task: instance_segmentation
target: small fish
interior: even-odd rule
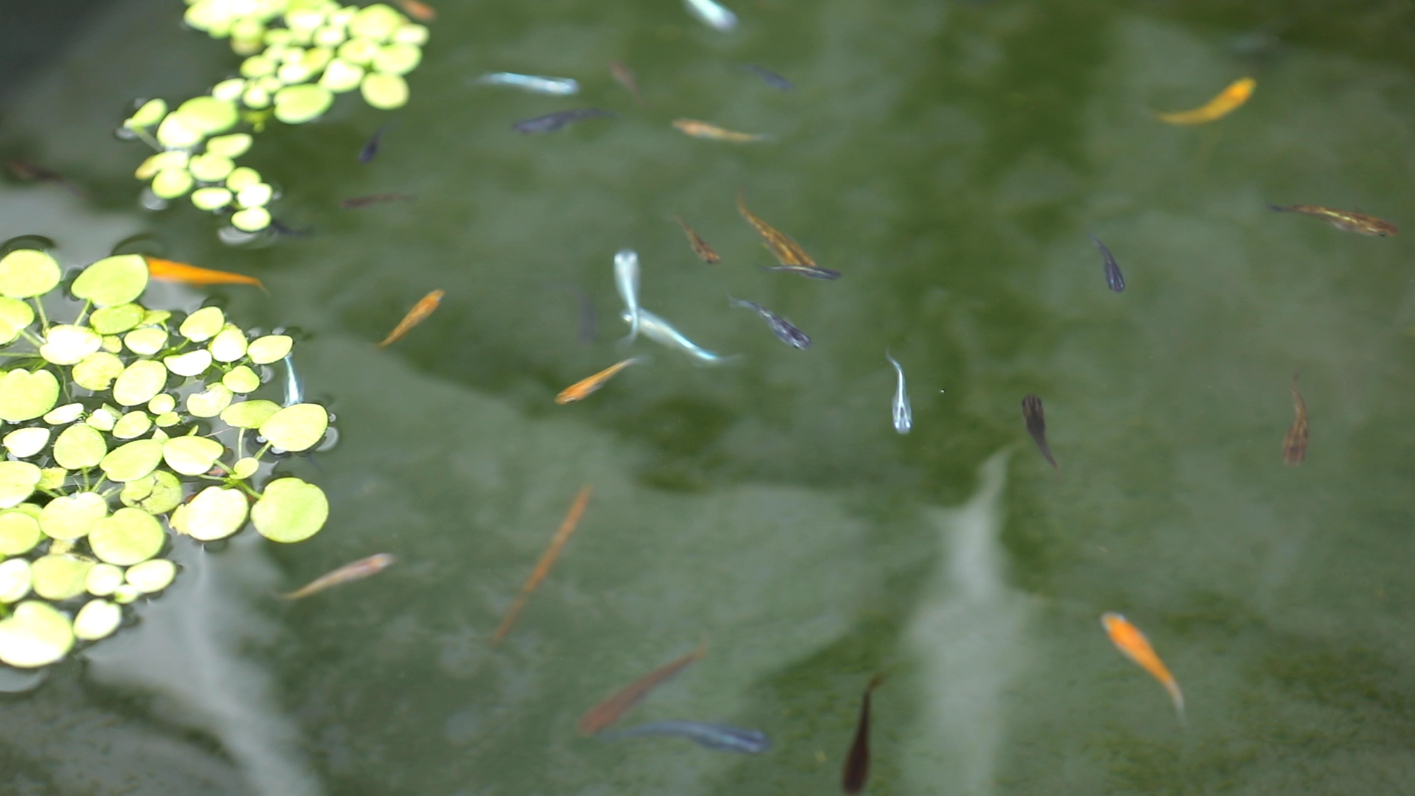
[[[416,201],[416,196],[398,193],[379,193],[346,199],[340,202],[340,207],[344,209],[356,209],[375,204],[398,201]]]
[[[705,641],[691,652],[652,671],[618,691],[589,710],[578,722],[577,728],[582,734],[593,735],[611,725],[655,688],[662,684],[705,655],[707,646]]]
[[[768,324],[772,332],[782,341],[800,350],[804,350],[810,347],[811,339],[804,333],[782,318],[766,308],[751,301],[735,299],[729,295],[730,306],[750,309],[758,313]]]
[[[1327,207],[1300,204],[1287,206],[1269,205],[1273,211],[1301,213],[1325,219],[1335,227],[1342,230],[1370,236],[1391,236],[1398,233],[1398,227],[1394,224],[1375,217],[1355,212],[1335,210]]]
[[[1108,612],[1102,615],[1102,624],[1115,646],[1128,658],[1143,668],[1160,682],[1168,692],[1181,719],[1184,719],[1184,699],[1178,683],[1154,651],[1145,635],[1122,615],[1117,613]]]
[[[632,69],[622,62],[617,60],[610,63],[609,69],[613,79],[631,93],[640,105],[646,104],[640,92],[635,75]]]
[[[378,154],[381,143],[381,137],[389,125],[383,125],[378,128],[363,147],[359,153],[357,159],[360,164],[369,164]]]
[[[58,172],[43,166],[23,160],[5,160],[5,166],[16,179],[28,182],[54,182],[64,187],[79,197],[85,197],[86,193],[68,180]]]
[[[863,790],[868,778],[870,759],[869,737],[870,731],[871,694],[884,678],[881,674],[871,679],[863,693],[860,711],[854,738],[848,752],[842,774],[842,791],[847,794],[857,794]]]
[[[436,310],[444,296],[444,290],[438,289],[432,291],[419,300],[383,341],[377,344],[379,348],[384,348],[404,336],[407,332],[420,323]]]
[[[912,427],[912,412],[910,402],[906,392],[905,376],[901,365],[890,354],[887,349],[886,356],[897,372],[897,383],[892,410],[894,428],[901,435],[909,433]]]
[[[735,356],[722,356],[697,346],[659,317],[645,309],[640,308],[638,312],[641,330],[646,337],[668,347],[682,350],[700,361],[710,365],[723,364],[735,358]],[[627,311],[621,316],[626,322],[630,322],[630,315]]]
[[[580,490],[561,524],[546,550],[538,561],[531,575],[523,585],[519,594],[491,639],[491,645],[497,645],[510,630],[530,595],[551,570],[561,550],[576,529],[589,501],[592,491],[591,485],[585,485]]]
[[[641,356],[624,360],[609,367],[568,387],[557,395],[555,402],[562,405],[582,400],[602,387],[610,379],[628,366],[645,361]]]
[[[1125,291],[1125,283],[1122,273],[1110,250],[1094,235],[1089,235],[1091,239],[1103,255],[1105,279],[1110,290],[1117,293]]]
[[[625,315],[629,318],[630,330],[625,340],[630,343],[636,338],[640,328],[640,317],[641,311],[638,301],[640,274],[639,262],[636,252],[631,249],[623,249],[616,253],[614,260],[614,271],[616,288],[625,306]]]
[[[558,112],[520,121],[513,124],[513,130],[525,134],[542,134],[556,131],[572,123],[582,120],[597,117],[614,117],[611,112],[591,107]]]
[[[839,273],[831,270],[817,267],[814,259],[790,237],[770,226],[746,207],[743,193],[739,190],[737,196],[737,206],[742,217],[749,222],[763,239],[766,247],[785,268],[773,268],[768,270],[786,270],[821,279],[834,279],[840,277]]]
[[[503,72],[483,74],[477,82],[488,85],[510,86],[534,93],[561,96],[575,95],[579,90],[579,82],[571,78],[549,77]]]
[[[1055,468],[1059,468],[1049,449],[1045,436],[1046,428],[1042,401],[1037,395],[1026,395],[1022,402],[1022,407],[1025,424],[1028,431],[1044,457]]]
[[[701,21],[718,31],[723,32],[731,31],[736,27],[737,19],[735,14],[723,6],[711,0],[685,0],[685,4],[690,12]]]
[[[198,267],[148,256],[143,256],[148,266],[150,277],[157,280],[175,282],[191,285],[237,284],[256,286],[268,295],[268,291],[259,279],[243,275]]]
[[[689,136],[712,140],[742,143],[763,140],[768,137],[764,134],[751,134],[726,129],[703,121],[684,118],[679,118],[672,121],[672,126]]]
[[[620,740],[633,737],[652,736],[675,736],[687,738],[710,749],[748,754],[759,754],[770,749],[770,739],[759,730],[737,728],[731,726],[684,720],[668,720],[647,723],[623,730],[605,734],[601,737],[606,740]]]
[[[399,6],[411,17],[421,22],[433,21],[437,17],[436,10],[419,0],[397,0]]]
[[[313,228],[308,228],[301,230],[294,229],[280,222],[279,220],[272,218],[270,222],[269,229],[275,234],[280,236],[295,237],[308,237],[311,233]]]
[[[687,236],[693,250],[701,260],[709,264],[715,264],[720,262],[720,257],[714,249],[702,239],[690,225],[680,217],[674,216]]]
[[[298,590],[282,595],[282,599],[291,600],[299,599],[334,586],[369,577],[382,571],[395,562],[395,556],[385,553],[379,553],[346,565],[316,579]]]
[[[823,280],[833,280],[841,278],[840,272],[814,265],[802,265],[792,264],[766,267],[762,270],[771,271],[780,271],[799,274],[808,278]]]
[[[778,74],[758,65],[747,64],[741,67],[744,71],[749,71],[755,74],[770,86],[782,91],[790,91],[794,89],[792,82]]]
[[[1300,465],[1304,460],[1308,444],[1308,421],[1305,403],[1297,387],[1297,375],[1294,375],[1291,386],[1294,405],[1294,419],[1283,443],[1283,461],[1289,465]]]
[[[287,373],[283,406],[288,407],[304,402],[304,391],[303,386],[293,366],[292,352],[283,358]]]
[[[1244,104],[1252,94],[1257,82],[1250,77],[1244,77],[1231,84],[1209,102],[1198,108],[1188,111],[1156,114],[1160,120],[1170,124],[1181,125],[1196,125],[1214,121],[1226,115]]]

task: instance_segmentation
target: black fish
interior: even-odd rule
[[[357,158],[359,163],[364,164],[371,162],[378,153],[381,141],[381,137],[388,125],[385,125],[378,128],[361,150]]]
[[[742,66],[742,69],[749,71],[757,75],[770,86],[782,91],[789,91],[794,88],[794,84],[782,76],[760,66],[748,64]]]
[[[514,131],[524,134],[542,134],[556,131],[574,122],[595,117],[613,117],[614,113],[596,108],[590,107],[557,112],[516,122],[512,126]]]
[[[1099,249],[1103,256],[1104,264],[1104,273],[1108,287],[1113,291],[1119,293],[1125,289],[1125,282],[1118,264],[1109,249],[1094,235],[1089,235],[1091,239]]]
[[[313,228],[306,228],[301,230],[297,230],[287,226],[276,219],[272,218],[270,222],[269,227],[274,233],[281,236],[294,237],[308,237],[311,233]]]
[[[1049,449],[1045,436],[1046,428],[1042,401],[1037,395],[1026,395],[1022,402],[1022,407],[1024,419],[1027,430],[1034,440],[1041,453],[1054,468],[1059,468]]]
[[[21,160],[6,160],[5,166],[15,178],[29,182],[54,182],[61,185],[80,198],[85,198],[87,194],[56,171],[40,165]]]
[[[355,209],[378,203],[397,201],[413,201],[417,197],[399,193],[382,193],[351,198],[340,201],[340,207],[346,209]]]
[[[842,775],[842,791],[847,794],[856,794],[862,791],[868,778],[870,759],[869,737],[870,729],[871,694],[883,679],[883,675],[876,675],[868,684],[863,694],[860,712],[854,739],[848,752]]]
[[[750,301],[735,299],[729,295],[730,305],[734,307],[742,307],[754,310],[767,322],[772,332],[782,341],[798,349],[804,350],[810,347],[811,339],[807,335],[779,316],[762,306]]]

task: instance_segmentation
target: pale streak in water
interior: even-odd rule
[[[725,32],[733,30],[737,24],[737,18],[735,14],[723,6],[713,0],[685,0],[685,4],[690,12],[701,21],[718,31]]]
[[[569,78],[547,77],[504,72],[483,74],[477,81],[483,84],[509,86],[535,93],[560,96],[575,95],[579,90],[579,85],[576,80]]]
[[[912,427],[912,414],[911,405],[906,391],[905,378],[902,367],[890,354],[887,349],[886,356],[897,372],[897,385],[892,407],[894,428],[900,435],[909,433]]]
[[[630,325],[630,330],[624,342],[632,342],[637,336],[640,330],[641,316],[642,311],[638,303],[640,273],[638,257],[633,249],[623,249],[616,253],[614,260],[614,269],[616,288],[625,306],[625,315]]]
[[[670,348],[676,348],[707,364],[721,364],[735,358],[735,356],[722,356],[696,345],[659,317],[645,309],[640,308],[638,312],[641,330],[646,337]],[[626,311],[622,317],[626,322],[630,322],[630,314]]]

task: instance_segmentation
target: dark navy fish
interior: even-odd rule
[[[1103,255],[1105,279],[1110,290],[1119,293],[1125,289],[1125,282],[1119,266],[1109,249],[1094,235],[1089,235],[1091,239]]]
[[[356,209],[375,204],[397,201],[412,201],[417,200],[415,196],[398,193],[381,193],[345,199],[340,202],[340,207],[344,209]]]
[[[362,164],[366,164],[372,161],[378,153],[381,141],[381,136],[389,125],[385,125],[378,128],[361,150],[358,156],[358,162]]]
[[[644,736],[675,736],[684,737],[710,749],[748,754],[759,754],[770,749],[770,739],[762,731],[687,720],[668,720],[643,724],[617,732],[602,733],[598,736],[609,741]]]
[[[275,235],[294,237],[307,237],[312,233],[313,228],[307,228],[300,230],[294,229],[282,223],[276,219],[272,218],[270,223],[269,228]]]
[[[748,64],[742,66],[742,69],[754,73],[770,86],[782,91],[791,91],[794,87],[793,83],[780,75],[757,65]]]
[[[1029,394],[1022,400],[1022,409],[1026,428],[1044,458],[1055,468],[1059,468],[1050,450],[1046,437],[1046,426],[1042,401],[1038,396]]]
[[[876,675],[868,684],[863,695],[855,736],[850,747],[842,773],[842,791],[847,794],[857,794],[863,790],[868,778],[870,763],[870,747],[869,743],[870,729],[871,693],[883,679],[883,675]]]
[[[597,108],[589,107],[557,112],[516,122],[512,125],[514,131],[524,134],[540,134],[554,132],[572,123],[586,119],[598,117],[614,117],[613,113]]]
[[[779,316],[762,306],[750,301],[735,299],[729,295],[730,306],[747,308],[755,311],[767,322],[772,332],[782,341],[798,349],[804,350],[810,347],[811,343],[810,337]]]

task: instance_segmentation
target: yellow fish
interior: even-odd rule
[[[1398,233],[1398,227],[1394,224],[1379,218],[1351,211],[1345,211],[1319,206],[1300,204],[1287,206],[1269,205],[1272,210],[1282,212],[1293,212],[1323,218],[1335,227],[1344,231],[1353,232],[1370,236],[1391,236]]]
[[[1108,612],[1102,615],[1102,623],[1113,643],[1128,658],[1143,668],[1159,681],[1169,693],[1181,720],[1184,718],[1184,699],[1177,681],[1154,651],[1145,635],[1122,615],[1117,613]]]
[[[431,292],[419,301],[415,305],[382,342],[376,344],[381,348],[386,347],[402,337],[415,326],[421,322],[437,308],[444,295],[444,291],[439,289]]]
[[[637,357],[624,360],[609,367],[574,384],[559,393],[555,399],[556,403],[562,405],[581,400],[600,389],[607,381],[624,369],[631,365],[644,361],[642,357]]]
[[[673,121],[672,125],[683,133],[695,137],[713,140],[741,143],[763,140],[768,136],[764,134],[751,134],[729,130],[698,120],[682,118]]]
[[[1297,386],[1297,376],[1293,375],[1292,392],[1294,403],[1294,419],[1283,444],[1283,455],[1284,463],[1291,465],[1300,465],[1304,460],[1308,444],[1308,420],[1306,406]]]
[[[1249,98],[1256,86],[1256,81],[1249,77],[1244,77],[1231,84],[1208,103],[1198,108],[1188,111],[1156,114],[1160,120],[1170,124],[1181,125],[1195,125],[1211,122],[1221,118],[1244,104]]]
[[[720,257],[714,249],[684,220],[680,217],[675,217],[687,236],[693,250],[703,261],[709,264],[714,264],[720,262]]]
[[[180,282],[191,285],[234,284],[243,284],[256,286],[264,292],[269,293],[259,279],[243,275],[198,267],[152,257],[144,256],[151,278],[162,281]]]

